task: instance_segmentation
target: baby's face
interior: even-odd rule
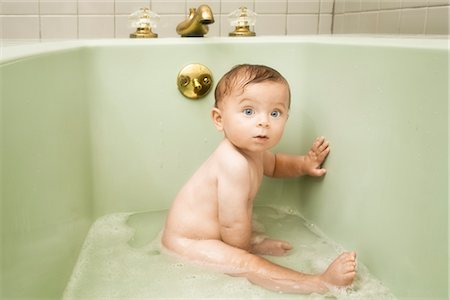
[[[266,81],[261,83],[250,84],[246,86],[243,92],[239,90],[225,97],[220,108],[222,116],[222,123],[225,136],[236,146],[244,151],[257,152],[264,151],[276,145],[281,139],[288,116],[289,110],[288,104],[289,98],[289,92],[286,85],[276,82]]]

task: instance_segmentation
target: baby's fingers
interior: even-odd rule
[[[317,154],[318,154],[324,151],[329,148],[329,142],[324,138],[326,137],[320,136],[322,137],[318,137],[313,144],[311,150]]]
[[[321,162],[323,162],[328,154],[329,154],[330,150],[328,143],[327,143],[326,147],[317,154],[317,160]]]
[[[317,152],[322,145],[325,141],[325,137],[321,136],[319,137],[317,137],[312,146],[311,150],[315,152]]]

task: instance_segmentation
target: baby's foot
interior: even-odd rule
[[[341,287],[350,285],[353,281],[356,275],[356,252],[345,252],[338,256],[330,265],[324,273],[320,276],[323,281],[328,284]]]
[[[252,250],[253,254],[266,255],[281,256],[287,254],[289,250],[293,249],[292,248],[291,244],[285,241],[266,238],[265,239],[257,244],[253,245]]]

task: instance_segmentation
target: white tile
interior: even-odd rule
[[[338,14],[340,15],[335,15],[334,17],[332,29],[332,33],[335,34],[343,34],[344,32],[344,15],[342,14]]]
[[[360,33],[366,33],[373,34],[377,33],[378,18],[378,14],[380,14],[376,11],[372,11],[374,12],[367,12],[361,13],[360,17],[359,30]]]
[[[402,4],[402,0],[382,0],[380,1],[381,7],[381,9],[385,10],[390,9],[396,9],[401,8]]]
[[[400,13],[397,9],[392,11],[381,11],[379,14],[379,18],[377,30],[377,33],[384,34],[397,34],[399,31],[399,25]]]
[[[288,0],[288,14],[317,14],[319,13],[320,5],[320,1],[318,0]]]
[[[39,16],[0,16],[1,20],[2,28],[1,27],[2,32],[1,36],[5,39],[39,39],[40,35]]]
[[[41,16],[41,35],[42,39],[78,39],[78,20],[77,16]]]
[[[380,8],[380,0],[362,0],[361,3],[361,11],[370,11],[379,10]]]
[[[347,0],[334,0],[335,2],[334,6],[335,6],[334,10],[335,14],[341,14],[345,12],[345,6],[346,2],[345,1]]]
[[[159,37],[179,37],[179,36],[176,31],[176,28],[178,24],[182,22],[186,19],[186,15],[161,15],[161,18],[159,23],[157,27],[153,32],[158,33]]]
[[[318,34],[319,15],[309,14],[307,15],[288,15],[287,20],[287,34],[291,35]]]
[[[428,7],[428,14],[426,26],[426,34],[442,34],[449,35],[449,24],[450,6],[444,6],[442,7]]]
[[[134,12],[137,11],[142,8],[150,8],[150,0],[145,1],[143,0],[116,0],[115,3],[115,14],[118,15],[129,15]]]
[[[320,3],[320,13],[323,14],[331,14],[333,12],[333,8],[334,0],[321,0]]]
[[[286,35],[286,15],[259,15],[256,22],[255,26],[255,31],[258,36],[271,35]]]
[[[39,12],[39,1],[37,0],[3,0],[1,1],[2,9],[2,14],[9,15],[7,14],[16,15],[23,15],[38,14]]]
[[[450,5],[450,0],[429,0],[428,2],[428,6],[443,5]]]
[[[221,13],[224,14],[228,14],[243,6],[255,12],[254,1],[250,0],[245,1],[235,0],[222,0],[221,3]]]
[[[425,34],[425,30],[426,8],[418,8],[414,9],[403,9],[401,13],[400,22],[400,34]]]
[[[41,0],[40,5],[40,14],[42,15],[57,14],[73,14],[73,15],[77,14],[77,1],[75,0]]]
[[[124,15],[116,15],[115,20],[115,38],[129,38],[130,33],[134,32],[136,30],[130,26],[130,24],[128,16]],[[156,31],[152,31],[155,32],[156,34]]]
[[[319,16],[319,34],[331,34],[332,19],[332,15],[330,14],[322,14],[320,15]]]
[[[403,8],[420,7],[426,7],[428,4],[428,0],[402,0],[402,6]]]
[[[94,15],[92,14],[101,15],[107,15],[114,14],[114,0],[94,0],[96,1],[88,0],[78,0],[78,13],[81,15]]]
[[[167,14],[171,15],[176,14],[183,14],[188,15],[188,10],[186,6],[186,1],[180,0],[153,0],[151,3],[152,10],[161,15],[162,14]]]
[[[346,3],[345,8],[345,12],[351,12],[349,13],[356,12],[360,12],[361,10],[361,0],[347,0]]]
[[[360,17],[360,13],[351,13],[349,14],[345,14],[344,17],[344,26],[343,30],[345,34],[350,34],[359,33],[359,27]]]
[[[114,33],[115,24],[114,23],[114,16],[97,15],[89,16],[91,15],[85,16],[79,16],[79,39],[104,38],[114,38],[115,34]]]
[[[286,14],[287,10],[287,0],[257,0],[259,1],[255,1],[255,10],[257,13],[266,14]]]

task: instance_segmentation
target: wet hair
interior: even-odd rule
[[[237,89],[241,89],[243,91],[247,85],[267,81],[275,82],[284,84],[288,89],[289,96],[288,101],[288,107],[290,107],[291,97],[290,87],[287,81],[279,72],[272,68],[264,65],[241,64],[234,67],[223,76],[218,83],[215,90],[215,107],[218,108],[219,103],[221,103],[223,99]]]

